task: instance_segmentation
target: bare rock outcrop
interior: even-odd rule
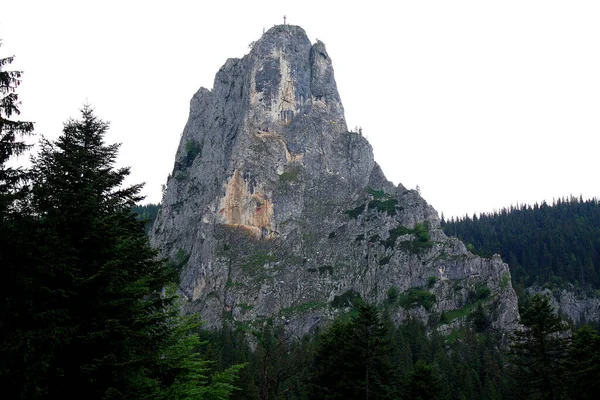
[[[162,209],[151,231],[151,242],[180,268],[180,292],[186,300],[185,310],[199,313],[209,327],[217,327],[227,318],[242,328],[261,323],[272,317],[300,336],[350,310],[358,298],[387,307],[397,324],[412,315],[446,332],[457,326],[476,303],[484,304],[496,329],[511,330],[518,321],[517,299],[510,283],[509,267],[496,256],[486,260],[469,253],[460,241],[446,237],[440,228],[438,213],[415,191],[388,182],[374,159],[371,146],[359,132],[348,131],[329,56],[323,43],[312,44],[301,27],[285,25],[272,28],[255,43],[249,54],[240,59],[229,59],[216,75],[213,90],[201,88],[191,100],[189,120],[185,128],[163,199]],[[419,149],[399,149],[398,155]]]

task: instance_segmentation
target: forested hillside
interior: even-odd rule
[[[600,387],[597,377],[600,372],[600,338],[594,329],[585,326],[576,331],[571,339],[563,334],[568,327],[554,311],[547,298],[537,295],[531,299],[529,308],[523,313],[521,330],[515,333],[510,349],[501,343],[499,332],[490,328],[490,311],[478,306],[471,312],[468,323],[446,335],[413,319],[407,320],[396,328],[390,321],[386,310],[357,301],[349,314],[336,320],[331,326],[316,335],[299,338],[290,336],[274,319],[267,320],[259,330],[238,324],[233,318],[225,323],[221,331],[203,332],[208,344],[203,349],[206,358],[215,362],[221,368],[246,362],[248,367],[242,370],[238,384],[241,390],[232,394],[235,399],[427,399],[435,400],[456,399],[594,399]]]
[[[498,253],[510,267],[514,283],[525,287],[535,284],[542,285],[548,284],[560,286],[568,282],[589,292],[600,289],[600,203],[597,199],[585,200],[572,197],[568,199],[557,199],[551,206],[544,202],[540,205],[512,207],[493,213],[442,221],[443,230],[448,235],[458,237],[466,243],[471,250],[483,255]]]
[[[145,230],[147,234],[151,227],[154,222],[161,207],[160,204],[147,203],[142,205],[135,205],[132,209],[133,213],[137,214],[136,218],[140,221],[146,221]]]

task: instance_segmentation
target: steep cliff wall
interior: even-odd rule
[[[486,260],[470,254],[460,241],[446,237],[440,228],[438,214],[417,192],[389,183],[374,160],[371,146],[361,134],[348,131],[330,60],[323,42],[311,44],[301,27],[287,25],[270,28],[243,59],[229,59],[217,74],[212,91],[202,88],[192,97],[189,120],[184,130],[163,201],[163,207],[151,232],[151,242],[168,257],[186,260],[180,271],[180,291],[187,301],[185,310],[199,313],[209,327],[218,327],[225,317],[244,327],[275,317],[291,331],[301,335],[349,310],[358,297],[387,307],[396,323],[412,315],[449,332],[477,301],[485,305],[497,329],[512,329],[518,320],[517,301],[511,285],[508,267],[497,256]],[[398,149],[399,154],[417,149]]]
[[[586,297],[583,293],[579,293],[573,285],[569,284],[559,290],[553,290],[547,289],[537,286],[533,286],[527,289],[528,294],[531,295],[538,293],[548,297],[556,311],[570,322],[576,326],[587,323],[596,323],[600,322],[600,299],[596,297]]]

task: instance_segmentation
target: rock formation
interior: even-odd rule
[[[496,329],[512,329],[518,321],[517,299],[510,283],[510,271],[497,255],[486,260],[469,253],[459,240],[446,237],[440,228],[438,214],[417,192],[388,182],[373,157],[372,147],[359,132],[348,131],[329,56],[322,41],[312,44],[300,26],[274,26],[257,41],[248,55],[228,60],[216,75],[212,91],[202,88],[191,99],[189,120],[182,135],[173,170],[164,193],[163,206],[151,232],[151,242],[180,269],[180,288],[187,312],[198,312],[208,327],[217,327],[227,318],[242,328],[260,324],[270,317],[279,321],[290,331],[301,336],[338,315],[349,312],[358,298],[386,307],[396,324],[411,315],[447,333],[457,326],[476,303],[484,304]],[[399,153],[420,150],[398,148]]]
[[[588,323],[593,323],[597,324],[600,320],[600,298],[587,296],[571,284],[567,284],[561,289],[557,289],[551,290],[547,288],[543,288],[538,286],[533,286],[527,289],[528,295],[539,294],[548,297],[555,310],[564,318],[570,322],[573,326],[577,326]]]

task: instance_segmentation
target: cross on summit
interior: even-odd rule
[[[286,25],[286,18],[285,14],[283,18],[284,20],[284,25]]]

